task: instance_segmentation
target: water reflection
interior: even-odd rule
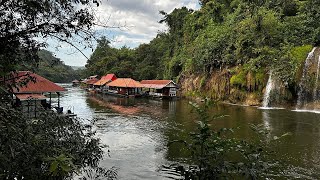
[[[263,126],[267,132],[266,137],[267,142],[270,142],[272,138],[271,134],[272,128],[271,130],[270,120],[271,116],[270,118],[270,112],[265,110],[265,111],[262,112],[262,116]]]
[[[101,161],[101,165],[108,167],[116,166],[120,168],[119,173],[119,179],[162,179],[160,175],[157,171],[160,165],[164,163],[163,155],[165,151],[164,150],[163,138],[161,133],[162,125],[158,122],[146,117],[139,117],[123,116],[119,115],[118,117],[112,117],[97,121],[98,131],[97,129],[98,135],[101,138],[102,142],[110,146],[110,157],[106,157]]]
[[[86,92],[79,88],[75,88],[73,87],[69,84],[59,84],[68,90],[62,94],[61,101],[61,106],[64,107],[64,112],[65,112],[69,109],[83,119],[92,119],[94,114],[94,109],[90,108],[90,106],[87,101]]]
[[[165,121],[159,121],[159,116],[162,116],[164,104],[160,101],[146,100],[138,100],[130,98],[118,98],[111,96],[91,96],[80,88],[63,85],[68,91],[61,99],[61,103],[64,107],[69,106],[74,106],[74,112],[81,118],[95,119],[95,124],[97,135],[103,143],[109,146],[105,151],[111,150],[105,154],[104,159],[100,162],[101,166],[108,168],[115,167],[119,168],[119,179],[169,179],[172,177],[161,171],[163,164],[172,164],[165,158],[166,148],[166,139],[163,132],[167,125]],[[146,108],[139,108],[139,105],[145,105],[158,109],[162,113],[146,114],[142,114]],[[180,178],[176,174],[174,178]],[[141,114],[136,114],[137,111]]]
[[[169,101],[163,101],[147,99],[119,98],[104,95],[100,96],[91,96],[81,89],[67,85],[68,92],[65,93],[61,99],[61,104],[65,107],[70,106],[74,107],[74,111],[80,118],[96,119],[95,125],[99,136],[105,144],[109,145],[110,153],[110,158],[106,154],[104,160],[101,161],[101,165],[109,168],[113,166],[120,168],[119,173],[119,179],[180,179],[175,173],[163,167],[163,165],[169,165],[177,161],[184,162],[189,155],[182,145],[168,145],[170,141],[183,139],[188,140],[190,132],[196,130],[196,116],[191,113],[191,108],[187,100]],[[268,144],[276,153],[277,158],[283,162],[289,164],[286,174],[287,178],[299,177],[305,179],[319,178],[320,166],[320,114],[304,112],[294,112],[282,109],[276,110],[265,110],[254,107],[244,107],[231,105],[219,104],[214,106],[210,110],[210,114],[215,115],[229,115],[212,122],[212,128],[219,128],[225,127],[236,129],[234,135],[237,137],[249,140],[256,138],[256,134],[249,128],[249,123],[256,124],[262,124],[271,132],[265,137],[269,140],[272,140],[273,136],[279,136],[287,132],[291,132],[292,136],[286,137],[285,141],[279,141]]]
[[[262,118],[264,126],[265,129],[269,131],[271,130],[270,123],[270,116],[268,112],[269,111],[263,111],[262,114]]]

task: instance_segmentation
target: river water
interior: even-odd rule
[[[68,91],[64,93],[61,99],[61,104],[65,109],[71,109],[86,123],[93,119],[97,134],[104,144],[108,145],[104,158],[101,162],[101,166],[108,168],[114,167],[118,169],[118,175],[119,179],[181,179],[181,177],[166,167],[177,162],[185,162],[185,157],[181,146],[168,145],[169,141],[176,140],[187,139],[189,133],[196,129],[195,117],[191,112],[191,108],[187,100],[167,101],[144,99],[134,99],[118,98],[106,95],[102,96],[92,95],[77,87],[73,87],[68,84],[62,84]],[[210,112],[217,114],[228,115],[218,120],[214,121],[212,125],[217,128],[227,127],[228,128],[236,128],[234,135],[241,138],[250,140],[257,136],[249,127],[249,123],[256,124],[262,124],[265,128],[270,130],[270,134],[266,135],[266,139],[272,141],[273,137],[289,132],[293,134],[275,143],[270,143],[270,147],[276,152],[276,156],[282,161],[289,165],[287,169],[282,175],[290,179],[294,178],[309,179],[320,179],[320,114],[308,112],[296,112],[284,109],[259,109],[256,107],[251,107],[222,104],[218,104],[213,106]]]

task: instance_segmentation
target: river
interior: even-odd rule
[[[168,146],[168,142],[188,138],[188,134],[196,128],[195,117],[191,112],[191,108],[187,100],[167,101],[144,99],[134,99],[118,98],[111,96],[93,96],[78,87],[73,87],[69,84],[60,84],[68,90],[61,96],[61,104],[65,109],[71,109],[80,118],[85,122],[89,119],[94,119],[97,135],[108,147],[100,165],[107,168],[116,167],[118,170],[118,175],[119,179],[180,179],[179,175],[165,167],[177,162],[184,162],[184,156],[181,150],[182,146]],[[277,136],[289,132],[293,134],[284,139],[269,145],[273,148],[280,160],[284,161],[289,164],[288,169],[284,173],[287,178],[320,179],[320,114],[309,112],[296,112],[285,109],[259,109],[256,107],[251,107],[223,104],[213,105],[210,112],[217,114],[228,115],[213,122],[213,126],[217,128],[227,127],[228,128],[236,128],[234,136],[249,140],[257,136],[249,127],[249,123],[262,125],[271,131],[265,138],[272,140],[274,136]]]

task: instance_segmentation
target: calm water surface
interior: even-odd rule
[[[106,153],[101,165],[108,168],[114,167],[118,168],[119,179],[179,179],[180,177],[173,172],[163,167],[178,162],[184,162],[185,156],[180,146],[168,146],[168,142],[174,140],[187,139],[189,133],[193,131],[196,126],[194,116],[191,112],[190,106],[186,100],[170,101],[162,101],[142,99],[126,99],[109,96],[92,97],[88,93],[81,89],[67,84],[61,84],[68,89],[61,99],[61,104],[65,109],[72,109],[85,122],[89,122],[85,119],[95,119],[94,124],[97,130],[97,134],[101,139],[103,143],[109,146],[110,153]],[[249,123],[256,124],[262,124],[272,132],[265,137],[271,141],[274,136],[278,136],[287,132],[292,132],[291,136],[286,137],[286,139],[275,143],[270,143],[270,147],[274,149],[277,155],[278,159],[289,164],[288,169],[285,173],[287,178],[320,179],[320,114],[305,112],[296,112],[284,109],[272,110],[265,110],[254,107],[239,106],[222,104],[213,106],[211,112],[217,114],[229,115],[225,117],[215,121],[212,125],[217,128],[226,127],[239,129],[235,131],[235,136],[249,140],[255,138],[256,134],[249,128]]]

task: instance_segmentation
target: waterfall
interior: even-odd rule
[[[318,59],[317,70],[316,77],[315,86],[313,92],[313,99],[314,103],[318,98],[317,95],[318,83],[319,75],[320,61],[320,55]]]
[[[269,107],[270,101],[270,94],[273,88],[274,84],[272,77],[272,73],[270,70],[269,77],[266,88],[263,101],[263,107]]]
[[[306,92],[305,86],[306,88],[307,75],[308,69],[311,63],[311,59],[314,57],[314,53],[316,49],[316,47],[314,47],[310,53],[308,55],[305,61],[305,66],[304,64],[303,72],[299,85],[299,89],[297,102],[296,109],[301,108],[305,101],[306,96]]]

